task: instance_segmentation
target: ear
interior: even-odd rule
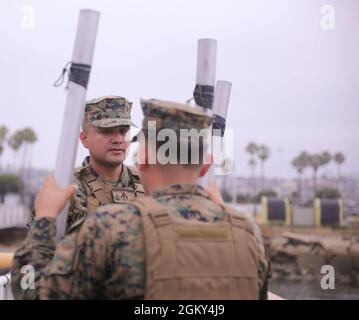
[[[83,146],[87,149],[88,149],[87,136],[87,134],[85,132],[81,131],[80,134],[80,139]]]
[[[205,175],[208,171],[211,166],[211,164],[209,163],[207,164],[203,164],[199,173],[199,177],[201,177],[205,176]]]
[[[211,166],[213,161],[213,157],[212,154],[207,154],[205,158],[205,161],[201,168],[199,175],[199,177],[203,177],[208,171],[210,167]]]

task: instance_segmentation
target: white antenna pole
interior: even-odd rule
[[[66,187],[72,182],[72,178],[77,150],[81,123],[83,118],[86,94],[87,86],[94,53],[96,39],[100,13],[93,10],[84,9],[80,10],[75,41],[70,72],[68,87],[68,91],[59,144],[57,155],[54,175],[57,183],[62,187]],[[67,217],[67,205],[57,219],[57,239],[62,238],[65,232]]]
[[[214,103],[213,108],[213,113],[214,121],[212,125],[212,152],[214,163],[210,169],[206,176],[207,180],[207,185],[209,181],[215,182],[215,174],[221,174],[221,168],[218,167],[223,159],[221,158],[223,150],[223,138],[225,130],[226,124],[226,120],[229,103],[232,84],[227,81],[217,81],[215,91]]]
[[[210,114],[213,106],[213,102],[214,90],[216,74],[216,61],[217,45],[217,41],[213,39],[198,39],[197,63],[196,86],[194,92],[194,96],[197,108],[198,106],[204,111]]]

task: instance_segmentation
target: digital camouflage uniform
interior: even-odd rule
[[[201,186],[192,184],[182,185],[175,184],[160,187],[149,197],[144,197],[122,205],[114,204],[101,207],[86,219],[78,232],[70,233],[55,247],[56,219],[44,218],[35,221],[24,246],[15,253],[12,272],[12,288],[15,298],[68,299],[128,299],[168,297],[172,299],[195,298],[203,291],[205,298],[226,299],[240,298],[247,299],[266,298],[268,266],[259,229],[252,220],[230,208],[213,202],[206,191]],[[160,102],[156,100],[142,101],[145,120],[156,114],[165,120],[171,114],[175,123],[166,122],[166,126],[190,126],[200,128],[209,126],[211,118],[206,115],[177,104]],[[33,265],[36,271],[36,290],[21,290],[19,285],[21,280],[19,272],[22,266],[28,264]],[[158,292],[158,288],[172,288],[167,292]],[[197,271],[191,274],[191,268]],[[166,105],[174,109],[169,110]],[[216,288],[220,288],[217,294]]]
[[[78,186],[76,193],[70,203],[68,214],[67,225],[66,229],[67,233],[71,232],[76,229],[83,222],[87,215],[96,211],[97,207],[113,203],[126,203],[134,199],[134,198],[144,196],[144,189],[140,182],[139,176],[136,169],[123,164],[123,170],[120,178],[118,182],[107,181],[96,173],[89,163],[89,157],[86,157],[81,167],[75,169],[73,182]]]
[[[71,232],[79,227],[85,219],[87,215],[93,213],[100,206],[113,203],[126,203],[137,197],[144,196],[144,190],[137,172],[136,168],[123,165],[122,173],[117,182],[108,181],[101,177],[90,165],[90,158],[88,155],[83,162],[81,167],[76,168],[73,177],[73,183],[77,184],[78,190],[70,202],[66,230],[67,233]],[[100,128],[106,128],[120,126],[124,125],[129,126],[134,126],[131,120],[131,115],[132,103],[121,96],[105,96],[87,101],[85,108],[84,121],[93,126]],[[34,212],[28,227],[29,228],[34,219]]]

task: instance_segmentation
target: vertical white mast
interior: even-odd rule
[[[60,138],[56,161],[54,176],[57,183],[62,187],[66,187],[71,183],[74,167],[78,144],[80,128],[84,112],[86,93],[94,52],[98,26],[100,13],[93,10],[84,9],[80,10],[70,72],[67,97]],[[61,238],[65,232],[67,217],[67,206],[61,213],[57,220],[57,239]]]

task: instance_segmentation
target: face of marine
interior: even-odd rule
[[[129,150],[130,141],[129,138],[129,126],[120,126],[109,128],[98,128],[91,125],[88,125],[84,131],[80,133],[80,138],[84,147],[88,149],[90,154],[91,159],[101,166],[110,167],[116,167],[121,164],[125,160]]]

